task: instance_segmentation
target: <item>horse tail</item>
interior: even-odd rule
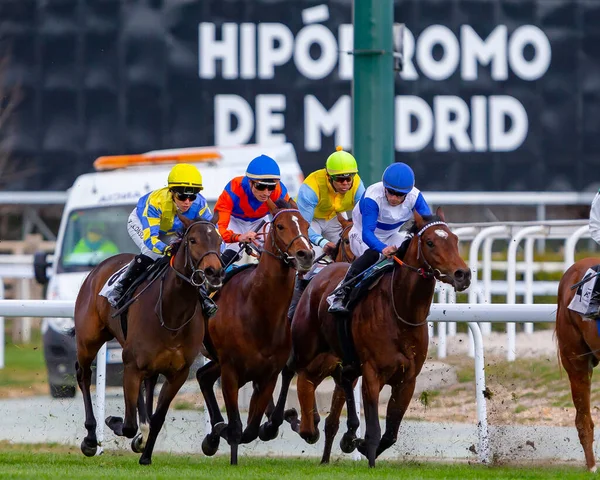
[[[66,335],[67,335],[74,338],[75,336],[75,327],[72,327],[66,331]]]

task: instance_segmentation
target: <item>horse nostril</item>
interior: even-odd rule
[[[205,269],[205,273],[207,276],[214,277],[216,273],[216,269],[213,267],[210,266]]]
[[[460,269],[456,271],[454,275],[456,280],[459,281],[469,281],[471,277],[471,271],[468,269]]]

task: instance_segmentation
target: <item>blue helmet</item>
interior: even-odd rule
[[[383,174],[382,180],[384,187],[396,191],[403,193],[409,193],[414,186],[415,180],[414,172],[407,164],[398,162],[400,163],[395,163],[387,167]]]
[[[246,171],[246,177],[252,180],[265,182],[266,181],[274,181],[280,179],[280,168],[273,158],[270,157],[263,154],[253,159],[249,164]]]

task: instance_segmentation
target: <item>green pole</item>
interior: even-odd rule
[[[354,60],[352,90],[353,120],[353,152],[359,166],[359,171],[366,187],[380,180],[384,169],[394,161],[394,85],[393,54],[393,14],[394,0],[353,0],[354,49]]]

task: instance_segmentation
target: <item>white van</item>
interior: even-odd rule
[[[46,298],[56,300],[74,300],[84,279],[93,267],[112,254],[88,253],[77,252],[76,246],[90,225],[101,224],[106,236],[118,252],[140,253],[127,233],[126,224],[129,215],[141,196],[153,190],[166,186],[169,171],[176,162],[195,163],[202,174],[204,189],[202,193],[212,208],[227,183],[233,178],[244,174],[248,163],[261,153],[276,159],[281,169],[281,179],[288,189],[291,196],[295,196],[304,178],[293,146],[288,143],[277,146],[263,147],[259,145],[250,145],[237,147],[207,147],[174,149],[149,152],[145,154],[103,157],[95,161],[96,172],[79,176],[70,190],[63,213],[49,276],[46,278],[46,258],[43,253],[36,255],[35,267],[37,281],[48,283]],[[51,394],[56,397],[66,397],[75,395],[75,341],[68,334],[74,324],[72,318],[44,318],[42,325],[45,358],[48,370]],[[120,364],[120,349],[109,349],[107,369],[116,364]],[[107,370],[107,377],[112,377],[111,372]]]

